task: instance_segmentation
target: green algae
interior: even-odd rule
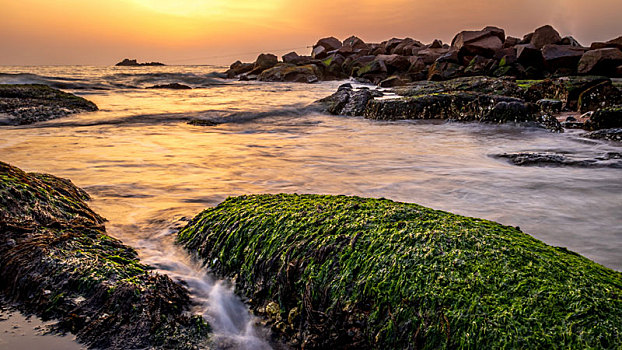
[[[59,320],[59,330],[73,332],[80,341],[93,348],[123,349],[128,348],[162,348],[193,349],[204,348],[208,339],[209,327],[200,315],[189,315],[190,301],[188,291],[168,277],[153,272],[151,267],[141,264],[135,251],[118,240],[105,234],[104,219],[92,211],[85,202],[89,195],[67,180],[45,174],[27,173],[0,161],[0,292],[24,312]]]
[[[337,347],[391,349],[404,348],[430,349],[443,348],[535,348],[618,349],[622,347],[622,275],[565,249],[548,246],[515,228],[484,220],[460,216],[419,206],[382,199],[368,199],[356,197],[282,194],[234,197],[200,214],[179,232],[178,240],[216,273],[234,278],[239,292],[249,298],[255,310],[271,318],[275,329],[297,344],[310,348]]]

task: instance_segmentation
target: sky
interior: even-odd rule
[[[436,38],[448,43],[458,31],[484,28],[488,25],[494,25],[505,29],[507,35],[520,37],[545,24],[552,24],[562,36],[571,35],[588,47],[592,41],[605,41],[622,35],[622,0],[477,0],[469,1],[447,0],[359,0],[355,1],[335,0],[294,1],[276,0],[4,0],[0,0],[0,65],[111,65],[125,58],[135,58],[141,61],[158,61],[170,64],[228,64],[236,60],[253,61],[260,52],[269,52],[279,55],[292,51],[308,55],[311,46],[321,37],[334,36],[342,40],[351,35],[356,35],[367,42],[378,42],[395,37],[411,37],[427,44]]]

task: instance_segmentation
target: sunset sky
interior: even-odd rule
[[[301,54],[310,52],[305,47],[313,44],[321,37],[333,35],[341,39],[353,34],[369,42],[377,42],[394,37],[411,37],[427,43],[437,38],[446,42],[451,40],[455,33],[464,29],[480,29],[488,24],[503,27],[507,34],[519,37],[544,24],[551,24],[563,35],[572,35],[586,46],[593,41],[606,40],[622,35],[622,0],[524,0],[516,1],[482,0],[469,1],[447,0],[424,1],[420,0],[349,1],[341,0],[288,1],[282,0],[61,0],[0,0],[0,65],[82,64],[105,65],[113,64],[125,57],[146,61],[160,61],[170,64],[227,64],[238,58],[251,61],[262,51],[281,55],[295,49]]]

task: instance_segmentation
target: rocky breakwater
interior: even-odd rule
[[[59,118],[72,114],[99,110],[98,107],[92,102],[78,96],[49,87],[45,85],[29,84],[0,84],[0,125],[21,125]]]
[[[563,248],[548,246],[516,228],[405,203],[359,197],[281,194],[232,197],[216,207],[205,210],[180,231],[178,239],[191,253],[196,254],[216,273],[234,279],[238,292],[246,296],[255,311],[269,317],[274,331],[283,336],[294,348],[377,349],[503,348],[592,348],[613,349],[622,347],[622,274],[606,268]]]
[[[190,302],[188,290],[168,277],[152,272],[151,267],[141,264],[134,250],[106,234],[104,220],[87,206],[88,194],[68,181],[48,174],[27,173],[0,161],[0,294],[23,312],[58,321],[57,330],[73,332],[79,341],[91,348],[122,349],[157,348],[194,349],[207,348],[209,327],[200,315],[189,315]]]
[[[158,62],[150,62],[140,63],[135,59],[130,59],[126,58],[121,61],[115,64],[115,66],[135,67],[152,66],[165,66],[165,64]]]
[[[570,36],[563,37],[551,25],[545,25],[519,38],[507,36],[502,28],[489,26],[479,30],[462,31],[455,36],[450,44],[438,40],[425,44],[412,38],[395,38],[379,43],[366,43],[354,35],[342,41],[333,37],[320,39],[313,47],[309,56],[301,56],[294,52],[284,55],[281,62],[272,54],[269,67],[258,63],[266,55],[262,54],[254,64],[237,61],[227,73],[229,78],[252,79],[275,81],[313,82],[321,80],[332,80],[352,77],[362,82],[391,87],[423,80],[446,80],[458,77],[483,75],[494,77],[510,76],[519,79],[532,79],[576,75],[603,75],[609,77],[622,77],[622,37],[603,42],[598,42],[585,47]]]

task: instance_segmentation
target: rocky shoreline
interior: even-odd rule
[[[0,161],[0,277],[0,290],[5,298],[25,314],[35,314],[45,319],[58,319],[57,330],[75,334],[78,340],[90,348],[125,349],[151,348],[200,349],[209,348],[209,326],[200,315],[191,315],[189,294],[185,287],[165,276],[153,272],[151,267],[141,264],[134,250],[106,234],[104,220],[87,206],[88,194],[67,180],[44,174],[28,173]]]
[[[622,274],[606,268],[565,249],[546,245],[516,228],[405,203],[359,197],[279,194],[234,197],[198,215],[179,233],[178,240],[191,254],[195,254],[218,275],[234,279],[238,292],[247,297],[253,309],[269,319],[274,332],[281,335],[292,347],[310,349],[339,348],[347,349],[530,348],[593,348],[614,349],[622,346]]]

